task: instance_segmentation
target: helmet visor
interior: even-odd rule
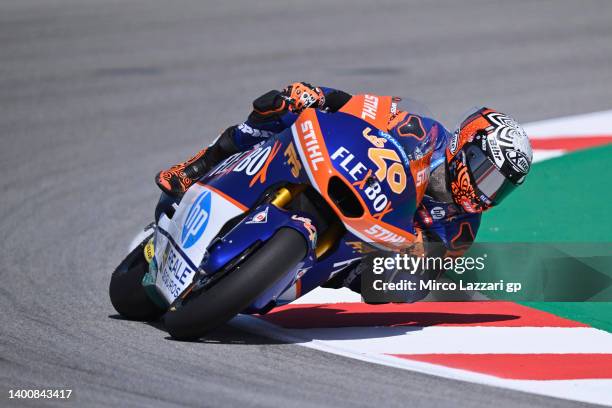
[[[474,183],[479,191],[495,204],[499,203],[512,191],[517,187],[498,170],[494,163],[490,160],[480,148],[474,145],[469,145],[466,150],[467,163],[473,178]]]

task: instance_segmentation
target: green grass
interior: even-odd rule
[[[570,302],[518,302],[524,305],[552,313],[558,316],[564,317],[575,321],[579,321],[600,329],[612,332],[612,302],[584,302],[580,303]]]
[[[478,234],[478,241],[483,242],[612,242],[612,145],[581,151],[535,164],[523,185],[515,191],[499,206],[483,214],[483,222]]]
[[[482,224],[478,234],[478,242],[612,242],[612,145],[571,153],[569,155],[535,164],[524,185],[518,189],[501,205],[484,214]],[[588,324],[594,327],[612,332],[612,302],[522,302],[523,304]]]

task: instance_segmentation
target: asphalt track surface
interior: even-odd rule
[[[513,406],[560,407],[580,404],[392,369],[250,335],[227,326],[200,343],[174,342],[159,327],[117,319],[106,293],[111,272],[123,255],[129,240],[140,226],[150,221],[158,192],[152,180],[155,171],[185,158],[213,138],[220,129],[244,118],[254,96],[299,79],[352,91],[411,96],[424,101],[446,122],[474,104],[486,104],[511,113],[521,122],[612,108],[612,1],[467,1],[395,2],[380,1],[237,2],[163,1],[5,0],[0,3],[0,348],[1,405],[27,405],[6,399],[8,388],[70,388],[75,391],[69,403],[76,406],[146,406],[150,404],[202,406],[319,406],[508,407]]]

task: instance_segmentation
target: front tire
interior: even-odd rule
[[[259,249],[234,269],[230,271],[211,287],[196,293],[189,293],[184,299],[178,298],[171,306],[164,318],[166,327],[171,336],[178,340],[193,340],[199,338],[228,321],[247,307],[265,291],[277,282],[295,267],[307,254],[308,248],[305,238],[297,231],[291,228],[282,228]]]
[[[144,246],[148,238],[130,252],[112,274],[109,290],[110,299],[113,306],[118,313],[124,317],[131,320],[148,321],[157,320],[165,311],[158,307],[148,296],[142,284],[142,280],[148,269],[148,265],[143,252]]]

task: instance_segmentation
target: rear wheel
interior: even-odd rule
[[[144,256],[143,249],[147,239],[133,250],[121,263],[113,273],[109,288],[110,299],[116,311],[124,317],[133,320],[149,321],[158,319],[165,311],[153,303],[153,302],[146,293],[141,281],[148,270],[148,264]]]
[[[277,282],[295,267],[307,255],[308,247],[306,241],[300,232],[290,228],[282,228],[243,262],[225,274],[209,288],[205,286],[201,289],[187,289],[186,295],[177,298],[164,317],[166,328],[173,338],[181,340],[193,340],[202,336],[226,322],[249,306],[260,295]]]

